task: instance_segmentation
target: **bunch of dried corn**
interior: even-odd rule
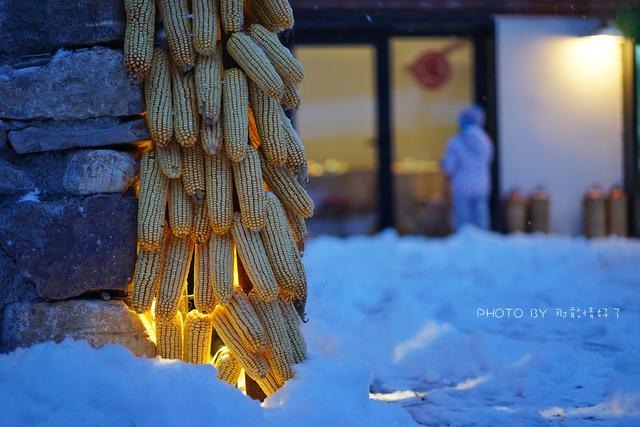
[[[293,15],[287,0],[125,0],[127,27],[125,45],[125,69],[133,79],[143,80],[147,109],[146,120],[154,147],[142,156],[140,174],[138,228],[139,250],[129,302],[138,313],[153,312],[159,356],[195,363],[214,363],[220,379],[235,385],[242,371],[255,380],[267,396],[275,392],[293,375],[292,365],[305,359],[306,349],[300,326],[308,289],[301,257],[306,237],[305,219],[313,214],[313,202],[303,187],[307,184],[305,149],[285,112],[300,105],[296,87],[304,78],[301,65],[279,39],[277,32],[293,26]],[[165,29],[169,49],[154,46],[156,4]],[[212,359],[211,344],[214,330],[225,344]],[[193,286],[186,282],[193,264]]]

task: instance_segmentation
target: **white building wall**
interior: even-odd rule
[[[576,18],[498,17],[496,21],[498,107],[501,192],[503,196],[516,187],[527,194],[538,186],[544,187],[551,196],[551,224],[553,232],[575,234],[582,232],[582,216],[581,199],[586,188],[594,183],[609,188],[623,178],[622,64],[620,44],[609,37],[579,37],[594,31],[598,22]]]

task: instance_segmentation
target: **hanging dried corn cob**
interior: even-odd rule
[[[169,211],[168,209],[169,224],[174,236],[179,237],[185,237],[189,235],[192,229],[193,217],[193,208],[190,198],[183,189],[183,184],[181,179],[171,179],[169,186]]]
[[[172,77],[173,102],[175,113],[174,130],[177,142],[183,147],[190,147],[197,144],[200,122],[200,118],[196,93],[196,89],[194,73],[184,74],[174,70]]]
[[[192,0],[193,14],[193,41],[196,52],[201,55],[212,55],[215,50],[218,38],[218,0]]]
[[[143,155],[141,163],[138,227],[139,250],[129,302],[138,313],[150,310],[155,297],[154,320],[159,354],[163,357],[180,359],[193,363],[209,363],[212,328],[227,345],[212,358],[220,379],[236,385],[242,369],[270,396],[293,375],[292,365],[305,359],[306,346],[299,326],[307,295],[307,284],[301,257],[307,230],[303,220],[313,213],[313,203],[302,186],[306,180],[306,156],[302,143],[282,109],[298,108],[299,100],[295,87],[303,78],[302,66],[279,40],[276,31],[292,26],[293,16],[287,0],[191,0],[158,0],[158,7],[167,35],[171,58],[163,47],[152,48],[154,13],[151,0],[126,0],[128,22],[125,65],[129,73],[142,79],[151,70],[144,84],[148,127],[155,148]],[[195,253],[192,297],[187,281]],[[227,36],[219,42],[220,23]],[[188,311],[191,297],[196,310]],[[168,204],[168,224],[164,224]],[[265,193],[266,185],[274,193]]]
[[[156,146],[164,147],[171,142],[173,135],[173,107],[171,81],[170,66],[170,61],[166,50],[158,48],[153,51],[150,74],[144,85],[145,99],[147,110],[147,124],[151,138]]]
[[[201,313],[197,310],[191,310],[187,315],[184,324],[184,347],[183,358],[185,362],[199,364],[204,364],[209,362],[211,358],[210,350],[211,348],[212,322],[211,315]]]
[[[280,101],[282,106],[286,110],[295,110],[299,107],[300,103],[300,98],[296,86],[293,84],[285,81],[284,86],[283,95]]]
[[[141,161],[140,170],[140,196],[138,208],[138,239],[141,246],[146,249],[154,251],[159,245],[163,237],[164,221],[167,201],[168,187],[168,180],[160,170],[159,163],[155,152],[151,151],[144,154]]]
[[[182,161],[180,148],[175,139],[173,137],[167,146],[161,146],[157,145],[155,150],[160,163],[159,165],[162,172],[167,178],[174,179],[180,178],[182,174]]]
[[[237,384],[242,368],[238,360],[234,357],[226,346],[222,346],[215,354],[213,360],[214,365],[217,371],[217,377],[221,380],[235,386]]]
[[[239,203],[241,219],[244,226],[251,230],[258,230],[262,228],[266,221],[266,198],[262,181],[262,174],[260,161],[258,151],[249,146],[247,154],[241,162],[233,163],[233,173],[236,192]]]
[[[212,279],[213,291],[217,304],[227,304],[230,300],[232,296],[233,286],[233,256],[234,252],[233,245],[233,241],[230,233],[222,235],[215,234],[211,236],[209,243],[209,256],[214,265]]]
[[[207,124],[215,124],[218,120],[221,109],[222,83],[222,55],[220,49],[214,49],[210,55],[206,56],[199,55],[196,62],[195,73],[195,81],[197,101],[200,113]]]
[[[212,257],[209,248],[209,241],[195,244],[194,280],[194,302],[196,309],[204,313],[212,313],[216,303],[214,294],[212,277],[213,273]]]
[[[274,300],[277,296],[278,290],[277,283],[265,251],[259,232],[250,230],[243,225],[239,218],[235,218],[231,229],[233,238],[236,244],[236,249],[249,277],[255,291],[259,298],[266,300]]]
[[[184,166],[184,170],[182,176],[182,180],[185,192],[189,195],[195,204],[203,203],[206,189],[205,186],[205,172],[204,157],[205,155],[202,149],[198,144],[194,146],[186,147],[181,147],[182,158],[182,162]]]
[[[283,96],[284,84],[263,50],[249,35],[239,32],[231,34],[227,42],[227,51],[243,70],[249,78],[253,81],[270,96],[279,99]]]
[[[250,101],[261,143],[260,148],[269,164],[279,167],[285,165],[287,158],[287,143],[284,137],[281,118],[282,110],[277,99],[269,96],[264,92],[254,83],[250,81],[249,86]]]
[[[227,158],[222,155],[212,155],[205,158],[205,171],[206,201],[208,208],[209,218],[212,230],[216,234],[226,234],[230,229],[232,221],[233,207],[233,179],[231,162]]]
[[[158,0],[159,11],[162,18],[171,55],[173,59],[176,63],[181,73],[186,73],[192,70],[195,64],[195,51],[193,46],[192,31],[192,26],[190,18],[189,4],[188,0]]]
[[[142,81],[147,76],[152,63],[153,47],[155,24],[155,4],[154,0],[125,0],[125,9],[127,20],[127,26],[125,34],[124,49],[124,64],[127,74],[135,81]]]
[[[171,319],[165,322],[159,322],[156,318],[155,326],[157,343],[158,355],[163,358],[172,359],[182,359],[183,355],[183,323],[181,314],[178,310]]]
[[[187,237],[181,238],[172,235],[169,239],[167,248],[165,252],[164,267],[161,280],[155,307],[155,317],[160,322],[165,322],[173,318],[178,309],[179,305],[185,286],[194,248],[193,242]]]
[[[259,24],[254,24],[249,27],[249,32],[252,38],[262,49],[282,79],[287,82],[298,84],[302,82],[303,78],[303,69],[301,65],[287,48],[280,43],[278,36]]]
[[[247,80],[243,71],[236,68],[232,68],[224,70],[223,96],[223,133],[225,153],[229,159],[235,162],[241,162],[246,155],[248,143],[248,113],[249,97]]]

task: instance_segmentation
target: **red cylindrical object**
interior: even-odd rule
[[[531,232],[548,233],[550,232],[550,196],[541,188],[534,191],[529,198],[529,205],[530,227]]]
[[[526,232],[527,222],[527,202],[523,194],[519,190],[514,190],[509,193],[504,202],[506,225],[506,229],[507,233],[522,232]]]
[[[627,197],[625,191],[619,186],[614,186],[609,193],[607,203],[607,229],[609,234],[626,237],[628,234],[628,224]]]
[[[603,190],[599,187],[595,187],[588,188],[583,200],[584,230],[585,236],[589,238],[602,237],[606,236],[607,232],[606,209],[606,196]]]

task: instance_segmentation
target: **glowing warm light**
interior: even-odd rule
[[[137,314],[149,337],[149,339],[155,343],[157,343],[157,340],[155,330],[153,323],[152,313],[154,312],[155,298],[152,307],[152,309],[140,314],[140,313]]]
[[[343,174],[349,172],[349,164],[346,162],[332,158],[325,160],[324,165],[325,170],[329,173],[338,174]]]
[[[608,81],[612,76],[619,75],[622,71],[621,66],[622,62],[620,41],[619,37],[600,35],[576,38],[566,40],[557,52],[558,62],[565,72],[569,74],[574,82],[587,88],[592,85],[597,85],[600,80]]]
[[[151,150],[153,148],[153,144],[151,140],[143,140],[135,143],[136,149],[142,152],[146,152]]]
[[[312,160],[308,160],[308,175],[314,177],[316,177],[324,175],[325,171],[325,170],[324,166],[320,163],[316,162]]]
[[[394,402],[407,399],[416,398],[423,399],[427,393],[423,392],[418,392],[410,390],[405,390],[401,391],[396,391],[388,393],[369,393],[369,399],[389,402]]]
[[[246,387],[245,370],[241,369],[238,379],[237,386],[239,390],[241,390],[242,393],[246,395]]]

